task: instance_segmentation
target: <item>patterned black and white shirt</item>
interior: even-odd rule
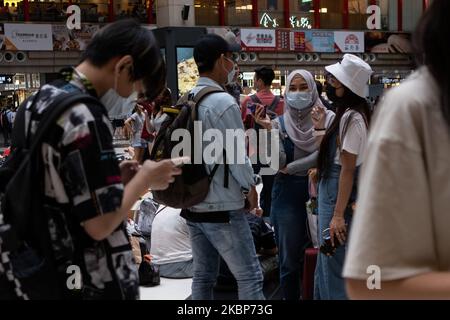
[[[116,159],[112,141],[112,127],[104,107],[100,105],[81,104],[76,104],[63,114],[50,130],[42,146],[42,157],[45,169],[44,186],[44,201],[46,213],[49,217],[48,228],[53,247],[53,252],[57,263],[58,277],[65,282],[60,284],[66,288],[67,266],[76,265],[81,269],[82,279],[82,291],[68,290],[68,296],[87,299],[139,299],[139,280],[137,270],[124,224],[103,241],[96,241],[89,237],[82,226],[85,221],[116,210],[120,208],[123,194],[123,186],[119,167]],[[30,112],[31,102],[26,105],[26,129],[31,120],[30,130],[33,135],[40,120],[48,107],[56,97],[64,92],[77,90],[95,95],[95,91],[82,75],[71,70],[66,82],[44,85],[37,96],[34,112]]]

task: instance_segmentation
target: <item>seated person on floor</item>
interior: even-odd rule
[[[159,267],[161,277],[172,278],[191,278],[193,275],[193,259],[188,227],[185,219],[180,216],[180,210],[166,207],[159,212],[154,219],[152,224],[151,241],[151,250],[152,262]]]

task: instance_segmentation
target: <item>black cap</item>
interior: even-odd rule
[[[224,54],[236,51],[237,47],[236,48],[237,43],[233,44],[228,42],[222,37],[218,35],[214,34],[207,34],[200,39],[197,43],[194,49],[194,58],[198,67],[203,67],[212,66],[217,59],[219,59],[222,54]]]

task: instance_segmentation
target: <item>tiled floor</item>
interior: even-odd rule
[[[192,278],[186,279],[169,279],[161,277],[161,284],[157,286],[153,287],[140,287],[140,300],[186,300],[191,294],[191,290]]]

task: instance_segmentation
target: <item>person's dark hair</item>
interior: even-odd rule
[[[434,0],[421,19],[414,35],[414,47],[417,63],[421,65],[427,66],[440,88],[441,109],[444,117],[450,128],[450,59],[448,55],[448,39],[450,39],[450,29],[448,20],[448,15],[450,11],[450,0]]]
[[[154,102],[154,106],[153,113],[156,114],[160,111],[162,107],[172,106],[172,99],[170,90],[167,88],[165,88],[161,94],[156,98]]]
[[[226,54],[227,52],[231,52],[229,45],[225,39],[218,35],[214,34],[207,34],[200,38],[200,40],[195,44],[193,56],[198,68],[199,74],[212,71],[216,62],[222,54]]]
[[[271,86],[272,83],[275,78],[275,74],[273,70],[273,69],[266,67],[262,66],[264,67],[260,67],[254,70],[256,77],[257,81],[259,79],[263,81],[266,86]]]
[[[142,27],[137,21],[130,19],[124,19],[108,25],[99,30],[88,45],[82,55],[81,62],[87,60],[95,66],[100,67],[104,66],[112,59],[116,57],[122,57],[126,55],[131,55],[133,59],[133,68],[131,80],[143,80],[145,94],[149,100],[153,100],[164,89],[166,82],[166,76],[165,65],[159,47],[151,31]]]
[[[336,111],[336,115],[321,143],[318,158],[318,165],[317,165],[319,176],[321,176],[325,173],[331,159],[329,159],[329,151],[331,139],[335,137],[335,133],[339,130],[341,120],[347,109],[350,109],[361,114],[369,126],[371,119],[370,105],[369,107],[366,99],[359,96],[352,92],[351,90],[344,86],[344,95],[339,101],[332,104],[337,106]],[[351,121],[352,116],[350,116],[345,126]]]
[[[321,82],[319,81],[315,81],[317,89],[319,96],[321,96],[323,91],[323,86]]]

